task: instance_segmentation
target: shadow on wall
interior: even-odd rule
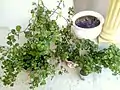
[[[101,13],[105,18],[108,8],[109,0],[72,0],[74,1],[74,5],[76,13],[80,11],[87,10],[91,10]]]

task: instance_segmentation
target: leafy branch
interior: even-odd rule
[[[71,33],[71,28],[73,24],[71,18],[74,14],[74,12],[73,8],[69,8],[68,16],[68,20],[63,16],[62,16],[67,22],[67,26],[63,26],[61,27],[57,24],[56,20],[51,20],[51,15],[58,14],[60,14],[56,11],[59,9],[61,10],[60,5],[64,2],[61,0],[60,1],[57,7],[54,11],[52,10],[47,9],[42,1],[43,0],[40,0],[38,4],[34,3],[32,4],[36,6],[35,8],[31,10],[32,18],[31,18],[27,27],[24,31],[20,25],[17,25],[15,29],[12,29],[7,38],[7,43],[9,46],[8,48],[2,47],[0,47],[0,52],[1,54],[0,59],[2,63],[2,69],[4,70],[4,74],[0,79],[3,81],[4,85],[8,85],[13,86],[18,74],[23,70],[29,71],[31,89],[35,89],[34,88],[39,86],[40,85],[44,85],[46,82],[46,78],[50,75],[54,76],[55,73],[56,75],[56,68],[59,63],[62,62],[67,61],[65,60],[71,61],[78,65],[81,69],[79,74],[86,75],[87,75],[93,72],[97,72],[97,73],[101,72],[102,67],[109,68],[113,71],[114,74],[120,74],[120,66],[119,68],[120,60],[120,49],[115,46],[116,45],[111,45],[107,48],[102,50],[99,50],[98,45],[93,42],[89,40],[76,38],[72,32]],[[24,33],[25,37],[27,41],[22,45],[19,45],[16,38],[19,37],[19,33]],[[53,47],[52,45],[54,45],[54,49]]]
[[[15,81],[18,74],[19,73],[23,70],[29,71],[31,73],[29,73],[31,81],[31,87],[29,88],[33,89],[39,85],[39,84],[42,85],[46,83],[46,81],[45,81],[49,74],[50,75],[54,75],[55,73],[55,65],[50,62],[52,62],[51,59],[53,58],[51,46],[51,43],[55,42],[58,38],[59,40],[59,29],[60,29],[55,20],[51,20],[50,17],[52,11],[49,10],[45,8],[43,3],[38,5],[34,3],[34,5],[36,5],[35,9],[33,9],[31,10],[32,18],[31,18],[27,27],[25,30],[22,30],[21,26],[16,26],[16,28],[11,30],[11,31],[8,35],[7,39],[7,43],[9,46],[10,47],[6,50],[5,51],[3,47],[1,47],[1,51],[2,55],[0,59],[1,59],[3,65],[2,66],[4,73],[3,77],[1,77],[2,82],[3,80],[4,85],[8,85],[13,86],[14,82]],[[20,37],[19,36],[20,33],[24,33],[25,37],[27,40],[22,46],[17,43],[16,37]]]

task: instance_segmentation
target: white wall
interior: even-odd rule
[[[18,24],[23,25],[21,26],[25,26],[30,17],[30,14],[29,13],[31,9],[31,6],[32,0],[0,0],[0,26],[5,27],[13,28]]]
[[[106,16],[107,8],[108,10],[109,0],[74,0],[74,4],[76,12],[78,12],[84,10],[92,10],[96,11],[100,13],[104,16]]]
[[[26,27],[27,24],[29,19],[30,19],[31,16],[30,11],[32,8],[32,3],[33,1],[36,2],[38,1],[36,0],[0,0],[0,26],[2,27],[6,27],[13,28],[17,25],[19,25],[17,24],[24,26],[22,27]],[[55,8],[57,4],[57,2],[56,4],[57,0],[47,1],[49,0],[43,0],[46,6],[50,9]],[[66,6],[63,10],[64,17],[65,16],[67,16],[67,11],[68,7],[73,6],[73,1],[71,0],[64,0],[66,4]],[[64,22],[63,19],[60,23]]]

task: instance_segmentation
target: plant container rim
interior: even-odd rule
[[[97,28],[103,25],[104,23],[104,17],[99,13],[95,11],[80,11],[80,12],[74,15],[72,19],[73,23],[73,26],[77,28],[79,31],[79,29],[86,30],[92,30],[93,28]],[[101,23],[97,26],[92,28],[86,28],[78,27],[75,23],[75,21],[79,18],[84,16],[92,16],[97,18],[100,22]]]

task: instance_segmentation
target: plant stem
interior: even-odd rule
[[[59,8],[62,2],[63,1],[60,1],[57,6],[57,7],[50,16],[51,17]]]

